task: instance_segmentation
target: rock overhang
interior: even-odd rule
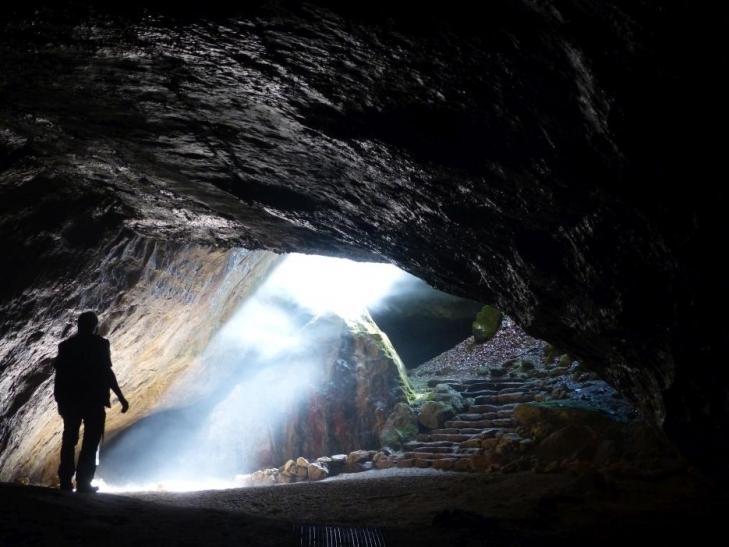
[[[282,251],[294,250],[391,261],[447,291],[498,304],[531,332],[583,358],[662,423],[667,418],[675,439],[725,431],[725,373],[714,365],[717,329],[703,314],[727,295],[711,264],[711,241],[721,241],[726,232],[716,223],[721,197],[699,182],[690,197],[671,188],[692,169],[677,140],[693,125],[682,108],[663,118],[676,99],[690,97],[690,70],[667,41],[682,13],[647,5],[569,3],[495,5],[480,24],[462,24],[469,17],[417,17],[403,8],[388,16],[308,3],[211,13],[147,11],[62,10],[17,13],[4,22],[0,51],[5,67],[0,88],[0,146],[3,248],[10,264],[3,299],[12,309],[4,331],[18,330],[25,314],[16,297],[34,284],[43,286],[68,270],[68,261],[88,257],[125,229],[157,238]]]

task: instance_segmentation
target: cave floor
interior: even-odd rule
[[[504,475],[451,473],[428,470],[409,469],[365,472],[316,482],[205,492],[76,495],[46,488],[8,484],[0,484],[0,546],[9,547],[32,545],[84,546],[171,545],[177,546],[278,545],[301,545],[296,524],[322,524],[381,528],[388,546],[403,545],[606,545],[621,541],[675,544],[679,540],[694,542],[705,534],[707,538],[721,527],[728,505],[726,495],[693,475],[683,472],[657,477],[620,477],[594,473],[578,474],[537,474],[529,472]]]

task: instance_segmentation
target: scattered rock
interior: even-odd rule
[[[308,479],[313,481],[320,480],[327,478],[329,474],[328,469],[324,466],[319,463],[309,463],[307,469],[307,473]]]
[[[329,470],[331,475],[335,475],[341,473],[345,469],[347,461],[347,455],[343,454],[337,454],[331,456],[331,461],[328,465]]]
[[[287,476],[296,476],[296,462],[293,460],[288,460],[280,469],[281,473]]]
[[[347,457],[346,463],[349,465],[360,463],[371,460],[375,453],[375,451],[365,450],[358,450],[350,453]]]

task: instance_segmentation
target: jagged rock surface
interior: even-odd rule
[[[287,459],[301,455],[313,459],[321,455],[377,447],[388,416],[396,405],[406,399],[409,386],[405,369],[387,338],[369,318],[352,325],[337,317],[331,317],[318,320],[304,331],[304,336],[317,336],[325,322],[324,328],[337,334],[329,334],[319,350],[321,354],[321,376],[303,401],[289,410],[287,421],[277,434],[272,435],[270,450],[272,458],[268,463],[278,465]]]
[[[581,358],[635,401],[689,453],[722,466],[728,451],[727,373],[717,347],[723,333],[708,317],[726,305],[726,286],[714,255],[727,240],[722,220],[725,200],[697,170],[700,133],[693,108],[705,101],[695,83],[700,42],[674,39],[693,27],[682,7],[616,0],[612,2],[491,3],[480,17],[454,8],[455,17],[431,17],[396,9],[394,18],[354,16],[307,4],[206,18],[88,13],[81,8],[22,12],[4,19],[0,39],[0,238],[4,265],[0,286],[1,336],[26,336],[19,324],[38,311],[28,300],[29,293],[72,288],[53,285],[59,276],[70,282],[75,260],[122,227],[159,238],[189,238],[203,243],[386,258],[447,291],[496,304],[534,334]],[[42,374],[31,359],[13,377]]]

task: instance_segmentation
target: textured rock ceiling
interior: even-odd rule
[[[716,356],[720,330],[706,312],[726,300],[726,285],[714,267],[714,248],[727,240],[720,217],[725,199],[696,173],[695,111],[701,93],[694,87],[696,42],[675,38],[692,34],[692,19],[679,8],[644,1],[491,2],[482,12],[431,11],[340,9],[295,2],[206,16],[142,10],[108,13],[83,7],[13,11],[0,24],[0,236],[4,261],[0,302],[5,315],[0,334],[18,333],[55,290],[74,286],[74,274],[100,258],[93,254],[121,233],[135,232],[151,238],[192,240],[202,244],[305,251],[393,261],[444,290],[497,304],[533,333],[579,356],[635,399],[695,457],[727,446],[727,375]]]

